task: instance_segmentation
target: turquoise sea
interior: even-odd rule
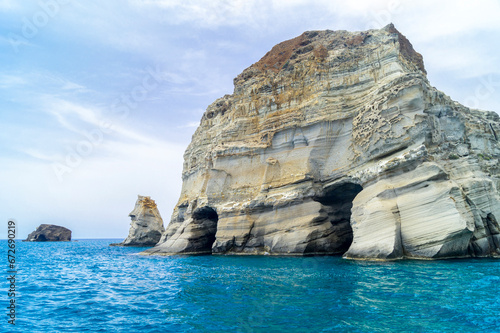
[[[142,248],[109,247],[109,244],[119,240],[80,240],[71,242],[47,243],[16,243],[17,288],[16,327],[7,324],[7,281],[2,282],[2,317],[0,331],[5,332],[293,332],[500,332],[500,260],[471,260],[372,262],[349,261],[336,257],[211,256],[144,257],[136,255]],[[1,242],[7,254],[7,241]]]

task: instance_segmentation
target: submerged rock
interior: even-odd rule
[[[55,241],[71,241],[71,230],[64,227],[50,224],[41,224],[36,230],[28,235],[26,241],[36,242]]]
[[[143,247],[156,245],[160,239],[162,234],[164,231],[163,222],[156,204],[154,200],[147,196],[141,196],[139,194],[133,211],[128,215],[131,219],[129,234],[125,240],[122,243],[110,244],[114,246],[134,246]]]
[[[496,256],[499,252],[500,238],[499,156],[500,117],[495,113],[470,109],[452,100],[428,83],[422,57],[409,42],[392,24],[382,29],[362,32],[332,31],[311,31],[277,45],[260,60],[236,76],[234,93],[220,98],[208,107],[184,155],[183,188],[171,220],[158,245],[143,254],[209,253],[226,254],[342,254],[347,258],[366,259],[435,258]]]

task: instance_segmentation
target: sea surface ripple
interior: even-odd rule
[[[500,332],[500,261],[487,259],[467,260],[377,262],[350,261],[335,257],[214,256],[183,256],[161,257],[136,255],[144,248],[109,247],[114,240],[81,240],[69,242],[45,243],[16,243],[17,276],[16,327],[7,324],[7,281],[1,284],[3,316],[0,331],[7,332],[288,332]],[[1,241],[3,248],[7,249],[7,241]]]

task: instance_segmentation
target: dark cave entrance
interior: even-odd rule
[[[42,234],[39,234],[35,239],[37,240],[35,241],[43,242],[47,241],[46,236]]]
[[[333,253],[344,254],[349,248],[353,240],[353,233],[350,222],[351,220],[351,211],[354,199],[363,188],[359,184],[348,182],[326,188],[322,196],[316,198],[316,200],[322,204],[328,215],[328,219],[332,225],[334,231],[331,237],[331,244],[328,245],[328,252]]]
[[[199,231],[199,237],[196,241],[196,247],[197,251],[212,253],[212,247],[215,241],[216,237],[218,219],[218,215],[216,211],[212,208],[208,206],[204,206],[199,208],[194,211],[192,215],[193,223]]]

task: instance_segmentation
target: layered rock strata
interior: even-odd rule
[[[148,196],[143,196],[139,195],[133,210],[129,215],[131,219],[129,234],[123,242],[115,244],[109,244],[113,246],[126,246],[151,247],[157,244],[160,239],[162,234],[165,230],[163,225],[163,221],[161,217],[155,201]]]
[[[71,241],[71,237],[72,231],[64,227],[50,224],[41,224],[36,230],[29,234],[25,241],[35,242],[58,241]]]
[[[363,32],[331,31],[311,31],[277,45],[261,59],[235,78],[233,94],[222,97],[208,107],[184,155],[183,188],[169,224],[158,245],[143,254],[262,254],[291,255],[336,254],[357,259],[441,258],[495,256],[499,254],[500,234],[499,164],[500,150],[497,136],[500,132],[500,119],[497,113],[470,109],[456,102],[429,84],[422,58],[402,34],[391,25],[382,29]]]

